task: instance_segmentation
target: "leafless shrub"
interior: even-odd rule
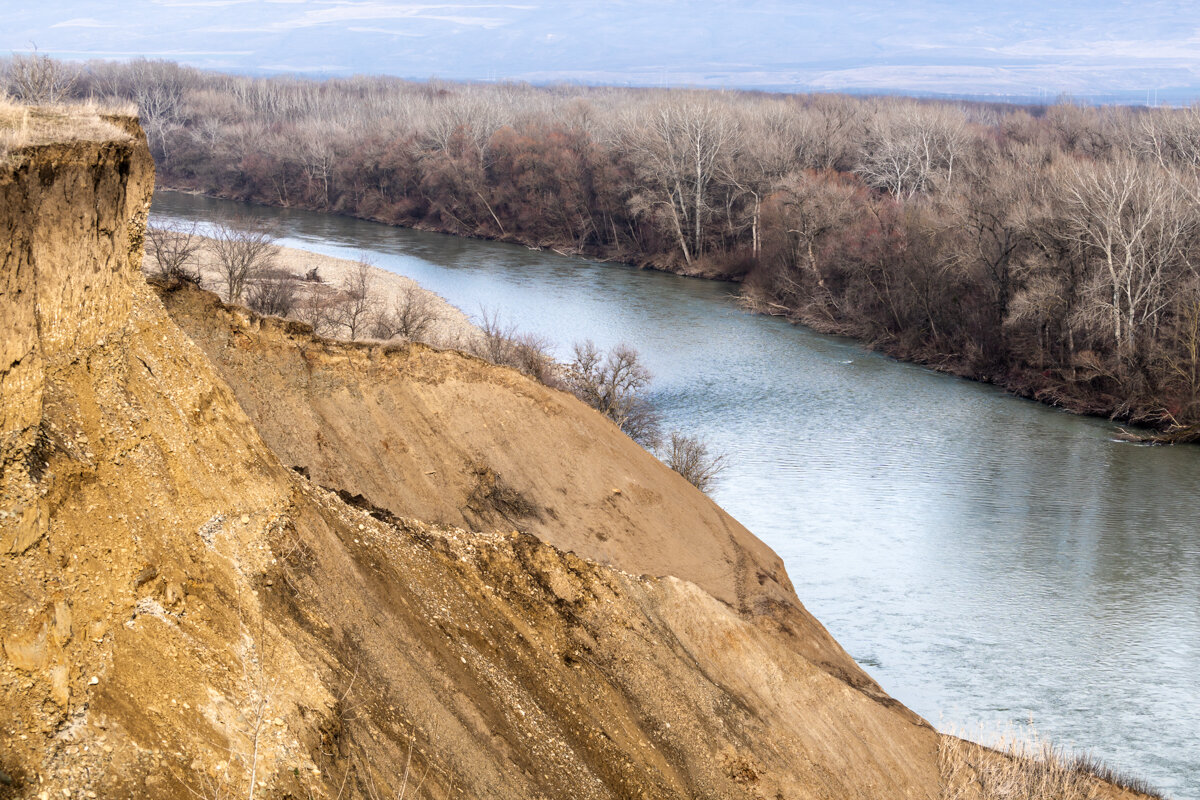
[[[262,275],[251,285],[247,294],[247,303],[251,309],[263,315],[284,317],[289,316],[297,306],[299,295],[296,276],[283,270],[273,270]]]
[[[31,105],[43,105],[58,104],[69,98],[72,89],[78,80],[79,74],[77,68],[38,53],[35,46],[33,53],[13,55],[4,72],[6,93],[21,102]]]
[[[499,313],[485,308],[481,312],[477,325],[482,336],[472,349],[473,354],[495,364],[512,366],[515,359],[514,342],[517,332],[515,324],[503,322]]]
[[[336,330],[335,315],[338,303],[337,291],[323,284],[310,285],[307,291],[298,300],[292,314],[295,318],[311,326],[315,334],[323,336],[332,335]]]
[[[197,223],[186,225],[147,226],[145,236],[147,256],[152,260],[155,274],[164,279],[179,278],[200,286],[201,274],[197,258],[203,245],[203,238],[197,233]]]
[[[548,386],[559,388],[562,383],[559,365],[552,355],[550,342],[543,337],[526,332],[519,332],[514,324],[502,322],[500,314],[484,309],[479,320],[480,337],[470,344],[469,350],[475,355],[497,365],[512,367]]]
[[[543,384],[555,388],[561,388],[560,366],[551,354],[551,343],[544,337],[527,332],[518,335],[515,339],[515,363],[511,365]]]
[[[415,284],[408,284],[402,288],[390,307],[379,314],[373,324],[372,332],[375,337],[387,340],[398,336],[411,341],[423,341],[426,335],[439,318],[437,306],[428,292]]]
[[[644,393],[651,380],[651,373],[642,363],[639,353],[629,345],[619,344],[607,353],[602,352],[590,340],[575,344],[573,359],[568,367],[567,383],[576,396],[611,419],[631,438],[649,449],[655,447],[661,439],[659,414]]]
[[[346,276],[343,281],[340,299],[333,311],[333,322],[342,328],[352,341],[366,331],[376,316],[379,300],[375,284],[374,268],[370,262],[361,258]]]
[[[211,248],[216,259],[219,276],[226,289],[226,301],[231,302],[240,302],[248,287],[257,281],[258,277],[274,266],[277,249],[273,235],[264,227],[242,221],[226,221],[217,225],[211,237]]]
[[[466,499],[465,507],[476,514],[485,515],[496,513],[511,521],[540,516],[537,507],[522,493],[506,483],[502,476],[482,461],[472,461],[467,464],[467,470],[474,480],[474,486]]]
[[[698,437],[684,434],[678,431],[674,431],[669,434],[664,446],[664,456],[666,464],[703,492],[708,493],[716,484],[728,465],[728,455],[723,453],[711,454],[708,444]]]

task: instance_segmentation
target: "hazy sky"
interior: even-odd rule
[[[33,42],[44,52],[68,58],[167,58],[209,68],[300,72],[314,74],[385,73],[416,78],[555,80],[644,84],[739,86],[785,89],[893,89],[923,92],[1029,94],[1140,92],[1200,87],[1200,4],[1189,2],[1064,2],[1025,0],[966,2],[856,0],[814,3],[773,0],[727,0],[719,2],[537,0],[410,3],[385,0],[120,0],[113,2],[4,0],[0,50],[27,50]]]

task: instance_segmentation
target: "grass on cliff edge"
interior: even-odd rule
[[[1165,800],[1164,796],[1140,778],[1119,772],[1092,755],[1071,753],[1039,738],[1036,733],[1026,734],[1007,732],[994,739],[990,745],[980,745],[953,735],[940,736],[938,757],[941,780],[940,800],[1098,800],[1112,795],[1100,791],[1102,782],[1152,800]]]
[[[81,141],[120,141],[130,138],[126,132],[102,118],[102,114],[136,114],[136,110],[129,106],[106,106],[93,102],[68,105],[44,106],[30,106],[15,102],[9,98],[0,97],[0,160],[7,160],[9,156],[24,148],[58,142]]]

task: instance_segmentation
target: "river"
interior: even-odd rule
[[[890,360],[852,342],[738,310],[734,286],[570,258],[514,246],[419,232],[318,213],[254,207],[176,193],[159,193],[153,207],[158,217],[206,221],[228,212],[272,222],[285,245],[341,257],[367,256],[378,266],[412,277],[472,315],[484,308],[552,341],[563,357],[575,340],[635,344],[654,374],[653,393],[670,427],[700,435],[729,456],[729,468],[713,497],[782,556],[801,600],[888,692],[942,729],[982,738],[1011,726],[1095,754],[1182,800],[1200,800],[1200,519],[1196,511],[1200,448],[1139,446],[1117,441],[1113,424],[1060,412],[988,387]]]

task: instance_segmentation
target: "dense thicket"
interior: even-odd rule
[[[340,80],[254,79],[191,71],[169,63],[93,64],[74,83],[75,92],[137,101],[165,185],[264,203],[339,212],[398,224],[501,239],[686,272],[740,279],[747,305],[825,330],[853,335],[891,353],[1076,408],[1164,425],[1200,421],[1200,111],[1085,108],[1067,104],[1035,109],[835,96],[421,83],[379,78]]]

